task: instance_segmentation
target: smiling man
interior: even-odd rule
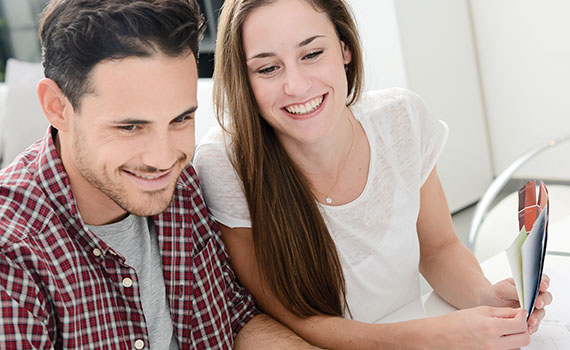
[[[196,58],[204,24],[195,0],[53,0],[43,13],[40,30],[45,78],[39,82],[37,92],[44,113],[51,125],[44,138],[32,145],[0,174],[0,349],[228,349],[234,346],[244,348],[309,347],[292,333],[255,309],[252,297],[237,284],[217,228],[209,217],[190,162],[194,149],[194,113],[197,108],[197,73]]]

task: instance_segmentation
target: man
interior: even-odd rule
[[[45,78],[39,82],[37,92],[44,113],[51,125],[45,137],[30,147],[0,174],[0,349],[60,349],[228,349],[235,345],[243,348],[296,347],[305,345],[293,334],[268,317],[258,314],[250,295],[237,284],[217,228],[208,216],[190,160],[194,150],[194,113],[196,109],[197,72],[196,59],[204,23],[194,0],[53,0],[43,13],[40,28]]]

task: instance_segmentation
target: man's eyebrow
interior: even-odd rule
[[[151,122],[152,121],[142,119],[128,118],[124,118],[126,119],[116,120],[118,121],[113,121],[113,124],[122,125],[139,125],[150,124]]]
[[[153,122],[152,121],[144,119],[129,118],[125,118],[125,119],[118,120],[112,123],[122,125],[145,125],[150,124]],[[173,120],[177,119],[193,113],[197,110],[197,106],[193,106],[189,108],[175,117],[171,119]]]
[[[172,119],[172,120],[176,120],[177,119],[193,113],[197,110],[198,107],[197,106],[193,106],[191,107],[177,116]]]
[[[324,37],[324,35],[315,35],[300,42],[296,47],[300,48],[309,44],[315,40],[316,39]],[[259,58],[263,58],[276,56],[276,54],[272,52],[263,52],[265,53],[260,53],[253,56],[247,59],[246,61],[249,61],[253,59]]]

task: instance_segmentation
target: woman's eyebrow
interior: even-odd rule
[[[324,37],[324,35],[315,35],[300,42],[297,46],[299,48],[307,45],[314,41],[315,39]]]
[[[316,39],[326,37],[323,35],[317,35],[310,37],[301,41],[296,47],[300,48],[309,44],[315,40]],[[247,59],[246,61],[248,61],[259,58],[273,57],[277,55],[276,54],[272,52],[264,52],[255,55]]]

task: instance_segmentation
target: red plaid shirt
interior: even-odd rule
[[[124,262],[124,258],[114,252],[101,240],[89,231],[82,220],[69,185],[69,180],[54,145],[50,129],[46,136],[28,149],[14,162],[0,173],[0,349],[133,349],[148,348],[149,340],[136,275]],[[235,334],[257,313],[251,296],[237,284],[217,228],[208,215],[193,168],[189,166],[180,176],[171,205],[163,214],[154,217],[162,260],[165,286],[175,333],[180,349],[231,349]]]

